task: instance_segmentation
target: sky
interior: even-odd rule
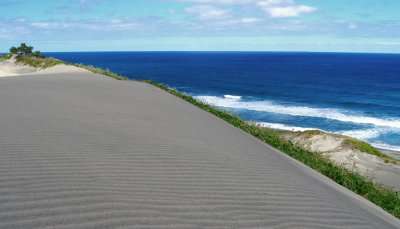
[[[43,51],[307,51],[330,52],[369,52],[400,53],[400,0],[394,0],[0,0],[0,52],[5,52],[13,45],[26,42]]]

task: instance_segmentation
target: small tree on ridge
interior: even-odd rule
[[[10,48],[10,52],[11,54],[19,56],[19,57],[24,56],[32,56],[40,58],[44,57],[43,56],[40,51],[37,51],[33,52],[33,49],[35,49],[31,46],[29,46],[25,43],[21,43],[19,47],[12,47]]]

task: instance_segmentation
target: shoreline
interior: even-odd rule
[[[396,140],[399,134],[400,123],[400,119],[394,114],[390,116],[377,115],[381,113],[376,111],[376,115],[368,114],[368,111],[361,111],[354,110],[350,107],[343,108],[330,106],[330,103],[322,104],[315,104],[312,100],[299,104],[280,101],[273,98],[264,98],[261,96],[253,98],[244,96],[239,93],[235,95],[207,95],[207,93],[200,94],[196,92],[194,97],[206,103],[237,114],[243,115],[246,120],[255,122],[266,127],[283,130],[296,131],[319,130],[335,134],[343,135],[358,139],[367,142],[375,147],[389,150],[400,151],[400,145]],[[281,119],[280,116],[285,117],[290,117],[288,123],[283,124],[287,119]],[[263,118],[263,115],[271,115],[271,118]]]

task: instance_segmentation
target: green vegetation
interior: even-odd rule
[[[37,68],[45,69],[46,68],[52,67],[59,64],[63,63],[62,61],[52,58],[39,57],[31,56],[17,56],[16,59],[17,63],[21,63],[22,64],[31,66]]]
[[[98,67],[91,66],[80,64],[73,64],[74,66],[82,68],[87,70],[93,73],[98,74],[104,75],[115,79],[118,80],[128,80],[128,78],[115,73],[107,69],[98,68]]]
[[[282,139],[277,131],[265,128],[260,128],[254,125],[250,124],[231,114],[201,102],[189,96],[167,87],[164,85],[149,81],[145,81],[174,95],[200,108],[213,114],[240,129],[256,137],[266,143],[270,145],[325,175],[333,180],[337,183],[347,188],[371,201],[396,217],[400,219],[400,193],[394,191],[374,183],[368,179],[356,173],[336,165],[319,154],[308,151],[296,146],[289,142]],[[365,150],[365,145],[352,142],[352,144]]]
[[[343,145],[355,150],[376,156],[382,159],[387,163],[390,163],[397,164],[398,160],[390,156],[383,153],[374,147],[367,143],[350,137],[329,133],[329,135],[336,136],[340,138],[344,139]],[[320,135],[327,134],[322,131],[318,130],[306,130],[308,131],[298,132],[294,132],[295,136],[301,136],[307,138],[311,138],[317,135]],[[291,131],[283,131],[277,130],[276,132],[281,135],[283,135],[288,133],[293,134]]]
[[[25,57],[30,56],[28,57],[44,58],[40,51],[33,51],[34,48],[31,46],[26,45],[26,43],[21,43],[19,47],[11,47],[10,49],[10,53],[11,55],[15,55],[18,57]]]
[[[323,132],[319,130],[306,130],[308,131],[300,132],[294,132],[297,133],[299,135],[306,136],[304,137],[310,138],[314,137],[314,136],[323,134]]]
[[[0,56],[0,61],[4,61],[9,59],[13,56],[10,54],[3,54],[5,55]]]
[[[349,138],[344,141],[344,144],[349,146],[362,152],[368,153],[369,154],[374,155],[383,159],[388,163],[390,162],[391,163],[397,164],[397,160],[383,153],[369,144],[365,142],[352,138]]]
[[[37,68],[45,69],[46,68],[52,67],[59,64],[63,63],[62,61],[52,58],[47,58],[39,51],[32,51],[35,49],[31,46],[26,45],[28,44],[23,43],[18,47],[11,47],[10,49],[10,53],[5,55],[6,56],[2,59],[10,59],[13,55],[15,58],[17,63],[18,63],[31,66]]]
[[[17,63],[18,63],[34,67],[43,69],[47,68],[52,67],[59,64],[67,64],[82,68],[87,70],[93,73],[98,74],[104,75],[118,80],[127,80],[128,78],[117,74],[107,69],[98,68],[98,67],[91,66],[80,64],[66,63],[63,61],[54,58],[50,58],[46,57],[39,51],[34,51],[33,47],[28,45],[25,43],[21,43],[19,47],[10,47],[10,53],[0,57],[0,61],[10,59],[13,55],[15,58]]]

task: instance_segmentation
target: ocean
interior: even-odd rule
[[[87,64],[109,69],[132,79],[148,79],[163,83],[193,96],[198,99],[234,113],[246,120],[253,121],[268,127],[289,130],[306,130],[315,129],[347,135],[366,141],[379,148],[400,151],[400,55],[390,54],[311,53],[269,52],[81,52],[77,53],[48,53],[46,54],[66,61]]]

